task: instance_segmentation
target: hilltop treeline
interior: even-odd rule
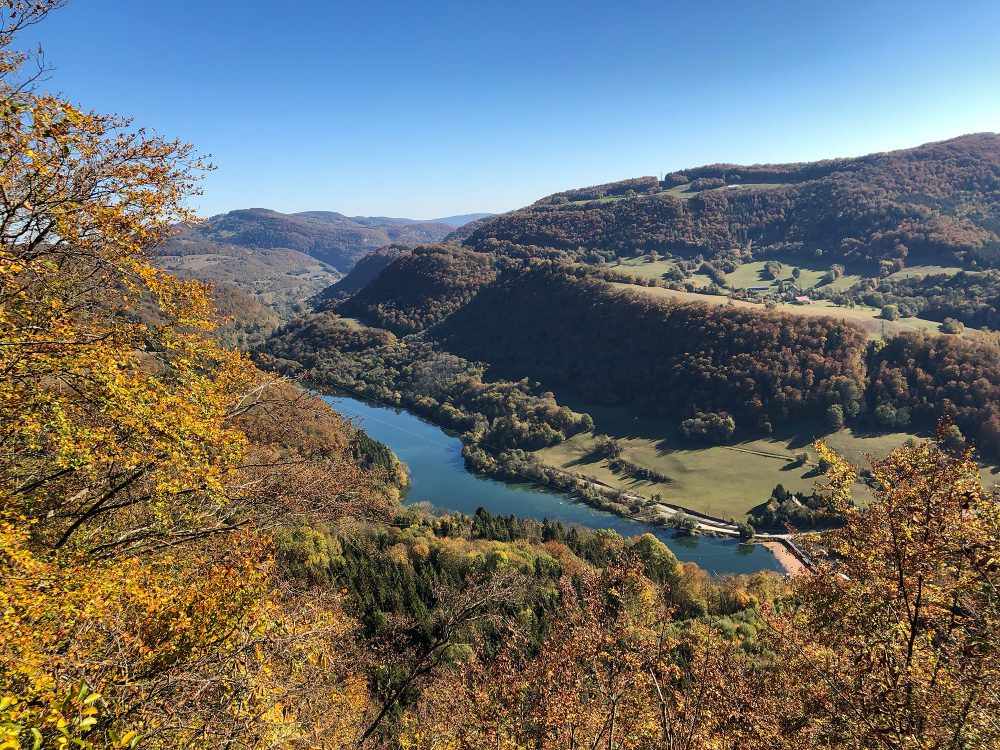
[[[499,373],[525,373],[550,384],[575,388],[586,398],[601,403],[630,403],[659,414],[692,414],[696,412],[730,412],[740,424],[765,430],[806,414],[820,415],[836,403],[852,416],[860,411],[864,385],[864,332],[853,325],[829,319],[773,315],[741,308],[675,303],[620,291],[586,274],[581,278],[555,266],[542,264],[527,272],[510,271],[434,330],[434,335],[451,351],[492,363]]]
[[[611,251],[622,257],[655,250],[689,257],[699,253],[726,254],[737,248],[759,257],[773,255],[874,266],[881,260],[900,263],[909,257],[929,258],[948,264],[994,266],[1000,263],[1000,241],[993,218],[1000,206],[1000,136],[981,134],[894,152],[819,163],[757,166],[715,165],[672,174],[658,186],[652,177],[557,194],[526,208],[503,215],[483,224],[464,241],[473,247],[491,238],[546,247]]]
[[[358,318],[369,324],[385,328],[396,333],[409,333],[421,330],[438,322],[470,299],[479,287],[495,279],[494,259],[489,255],[461,249],[427,246],[418,248],[395,259],[359,292],[334,308],[341,315]]]

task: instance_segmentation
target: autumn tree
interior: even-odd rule
[[[663,587],[652,583],[635,555],[621,550],[606,568],[597,570],[566,560],[569,570],[560,582],[560,604],[552,616],[551,631],[537,650],[532,648],[524,631],[512,626],[497,655],[474,654],[427,688],[422,700],[403,718],[402,746],[414,750],[441,748],[535,748],[542,750],[597,748],[604,750],[707,750],[711,748],[773,748],[776,726],[765,686],[766,670],[757,669],[737,641],[728,640],[712,627],[698,623],[685,626],[675,621]]]
[[[331,597],[305,597],[276,577],[269,527],[279,520],[319,513],[348,513],[372,500],[371,485],[347,456],[313,453],[302,433],[286,441],[265,424],[284,409],[302,417],[309,410],[241,355],[216,346],[205,335],[213,325],[209,288],[178,280],[150,265],[149,254],[175,223],[194,219],[185,205],[206,165],[187,144],[152,135],[123,118],[93,113],[37,89],[28,56],[11,51],[15,33],[61,3],[0,0],[0,546],[0,746],[5,747],[268,747],[299,742],[318,747],[341,747],[362,733],[369,708],[367,684],[348,663],[330,667],[350,646],[354,625]]]
[[[871,463],[873,500],[864,511],[851,503],[851,490],[858,472],[820,443],[817,447],[828,466],[830,500],[845,519],[844,528],[826,534],[818,550],[819,572],[795,578],[797,605],[774,620],[776,641],[800,687],[785,718],[788,733],[806,745],[856,749],[995,748],[1000,739],[996,718],[1000,703],[996,689],[1000,676],[1000,599],[997,561],[1000,557],[1000,512],[995,494],[985,491],[971,450],[955,455],[941,446],[948,424],[943,424],[937,440],[913,444]]]

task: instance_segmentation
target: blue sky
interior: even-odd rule
[[[22,37],[21,44],[42,43],[54,72],[47,85],[94,109],[135,116],[138,123],[192,142],[218,165],[196,205],[206,215],[247,206],[427,218],[465,212],[509,210],[554,191],[714,162],[799,161],[905,147],[970,132],[1000,130],[1000,3],[995,0],[939,1],[688,0],[684,2],[526,0],[443,2],[368,0],[361,2],[218,0],[73,0]]]

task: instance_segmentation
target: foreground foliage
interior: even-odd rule
[[[354,740],[368,701],[368,685],[351,663],[329,658],[346,652],[354,626],[332,594],[304,599],[275,574],[269,530],[282,519],[303,514],[334,517],[376,508],[389,477],[366,476],[346,453],[349,431],[332,417],[316,420],[317,406],[208,339],[213,311],[206,286],[177,280],[150,266],[148,255],[174,222],[190,218],[182,204],[204,166],[187,145],[148,135],[123,119],[91,113],[33,89],[28,57],[10,52],[11,35],[58,4],[3,2],[0,41],[0,151],[4,155],[0,177],[0,582],[0,747],[191,747],[270,746],[297,742],[338,746]],[[315,428],[332,420],[334,441]],[[139,313],[156,310],[155,323]]]
[[[994,748],[1000,743],[995,689],[1000,651],[1000,601],[997,596],[1000,519],[996,496],[985,493],[970,455],[952,456],[932,442],[899,450],[870,468],[879,486],[867,511],[860,511],[850,503],[850,488],[858,472],[820,445],[829,467],[828,501],[845,514],[846,526],[827,534],[815,549],[818,571],[792,578],[789,591],[741,586],[729,589],[731,619],[750,613],[750,629],[726,630],[714,605],[695,618],[671,596],[685,585],[676,575],[651,580],[649,558],[621,548],[597,570],[558,555],[563,565],[558,600],[540,643],[513,622],[498,652],[483,648],[449,669],[403,717],[404,748],[583,748],[893,748]]]
[[[818,446],[831,477],[825,499],[846,521],[815,544],[816,572],[789,580],[766,574],[714,580],[648,535],[625,541],[616,534],[490,515],[438,515],[395,503],[402,476],[395,459],[309,396],[257,370],[249,360],[212,342],[210,290],[156,271],[148,257],[175,221],[202,165],[188,149],[42,94],[19,74],[27,60],[8,51],[12,33],[55,6],[2,0],[0,228],[0,748],[515,748],[700,749],[719,748],[968,749],[998,747],[1000,521],[996,496],[984,490],[970,453],[955,453],[953,432],[944,424],[938,441],[907,446],[872,466],[873,502],[862,512],[848,502],[856,470]],[[469,364],[438,356],[428,368],[402,354],[398,370],[427,383],[427,398],[442,377],[460,380],[474,427],[510,434],[512,442],[555,439],[583,421],[525,383],[486,383]],[[525,425],[503,422],[508,400]]]

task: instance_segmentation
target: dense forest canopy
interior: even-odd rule
[[[902,333],[871,343],[865,330],[829,311],[829,316],[780,313],[761,306],[715,305],[650,296],[607,282],[621,277],[613,268],[583,266],[556,252],[549,261],[529,258],[530,247],[495,242],[491,254],[445,245],[421,248],[395,256],[372,281],[344,301],[325,302],[323,313],[302,316],[283,328],[264,349],[279,357],[297,362],[324,384],[355,386],[363,360],[377,382],[396,355],[383,347],[393,333],[400,336],[424,330],[447,351],[491,365],[490,377],[516,381],[527,376],[554,388],[568,388],[594,404],[629,404],[642,411],[683,420],[702,412],[734,419],[742,434],[765,435],[784,425],[805,419],[821,425],[850,423],[881,429],[931,429],[939,417],[948,415],[987,458],[996,456],[996,416],[1000,408],[994,361],[1000,361],[1000,345],[991,334],[965,339],[955,336]],[[969,289],[949,278],[969,278],[988,293],[994,272],[924,278],[916,288]],[[376,359],[354,357],[349,368],[337,363],[339,355],[371,349]],[[408,389],[408,384],[389,377],[389,394]],[[370,325],[359,326],[337,316],[353,316]]]
[[[807,413],[822,414],[830,405],[840,404],[848,414],[857,414],[864,385],[864,332],[854,326],[829,319],[774,315],[745,309],[670,302],[618,291],[602,281],[571,274],[555,266],[541,267],[526,272],[513,271],[479,293],[474,300],[433,330],[433,334],[451,351],[492,363],[501,374],[523,373],[556,386],[577,388],[585,398],[602,403],[630,402],[652,413],[690,415],[697,411],[726,411],[755,429],[767,429]]]
[[[341,314],[383,327],[396,333],[407,333],[419,331],[438,322],[472,298],[480,286],[492,280],[496,276],[495,259],[489,255],[459,248],[424,246],[399,256],[356,294],[333,308]]]

